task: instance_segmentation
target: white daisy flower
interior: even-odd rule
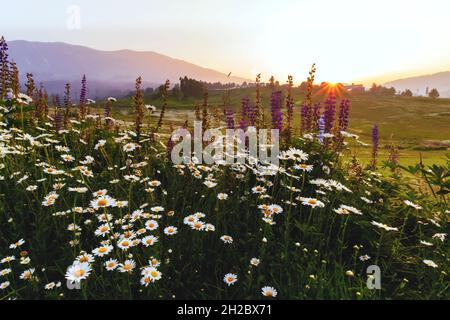
[[[25,243],[24,239],[21,239],[16,242],[12,244],[10,244],[9,248],[11,249],[15,249],[21,246]]]
[[[144,237],[141,241],[143,245],[147,247],[150,246],[154,245],[158,240],[159,239],[155,236],[151,235]]]
[[[251,259],[250,262],[251,265],[257,267],[260,263],[260,259],[259,259],[255,257]]]
[[[233,238],[231,236],[227,235],[224,235],[219,238],[225,243],[231,243],[229,244],[233,243]]]
[[[164,231],[165,234],[170,236],[174,235],[178,232],[176,227],[172,226],[169,226],[165,228]]]
[[[268,210],[273,213],[276,214],[282,213],[283,212],[283,208],[280,206],[275,204],[271,204],[270,206],[269,204]]]
[[[132,273],[132,272],[136,266],[136,264],[134,260],[130,259],[125,261],[123,262],[125,263],[120,264],[118,270],[123,273],[128,272],[128,273]]]
[[[295,165],[294,166],[293,168],[297,170],[301,170],[307,172],[311,172],[313,169],[313,165],[310,165],[303,163]]]
[[[96,229],[95,234],[96,236],[100,236],[104,237],[110,232],[110,228],[109,224],[102,224]]]
[[[303,205],[307,205],[312,207],[313,208],[320,207],[318,208],[322,208],[326,205],[324,203],[319,200],[318,200],[314,198],[302,197],[300,197],[297,199],[301,201]]]
[[[117,248],[118,246],[121,250],[126,251],[133,246],[133,241],[126,238],[122,238],[124,239],[119,240],[118,244],[117,242]]]
[[[380,223],[375,221],[371,221],[371,224],[379,228],[383,229],[387,231],[398,231],[398,228],[394,227],[391,227],[385,224]]]
[[[10,282],[9,281],[5,281],[5,282],[0,283],[0,289],[3,290],[10,286]]]
[[[116,269],[117,268],[119,264],[117,260],[115,259],[109,259],[111,260],[107,260],[104,264],[107,271],[112,271]]]
[[[105,245],[94,249],[92,252],[93,254],[97,256],[102,257],[110,253],[113,249],[114,248],[110,245]]]
[[[159,225],[158,226],[158,222],[154,220],[148,220],[147,222],[146,220],[145,226],[148,230],[152,231],[157,229]]]
[[[263,296],[268,297],[269,297],[273,298],[277,296],[277,290],[275,288],[268,286],[263,286],[261,290]]]
[[[69,281],[78,283],[82,280],[86,279],[90,274],[91,270],[92,270],[89,264],[90,263],[84,262],[81,263],[77,261],[72,265],[68,267],[65,277]]]
[[[151,282],[154,282],[161,279],[162,275],[163,274],[154,267],[152,265],[151,267],[147,267],[142,270],[141,273],[144,277],[149,277]]]
[[[423,259],[423,263],[430,267],[435,268],[439,267],[438,266],[434,261],[425,259],[424,261]]]
[[[217,198],[220,200],[227,200],[228,198],[228,194],[224,193],[219,193],[218,195],[217,193]]]
[[[408,206],[412,207],[417,210],[419,210],[423,208],[419,205],[415,204],[412,202],[408,200],[404,200],[404,203]]]
[[[339,205],[341,206],[337,209],[334,209],[332,210],[341,215],[345,215],[352,214],[362,215],[362,212],[358,209],[350,206],[344,205]]]
[[[252,188],[252,192],[256,194],[261,194],[266,192],[266,188],[262,186],[256,186]]]
[[[224,276],[223,281],[229,286],[230,286],[234,284],[236,281],[237,283],[237,275],[232,273],[228,273]]]
[[[116,200],[107,195],[96,198],[90,202],[91,206],[91,207],[95,209],[110,207],[115,207],[116,205]]]

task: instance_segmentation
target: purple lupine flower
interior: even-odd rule
[[[339,113],[339,117],[338,122],[339,132],[347,130],[349,122],[349,112],[350,104],[349,100],[344,98],[344,99],[341,100]]]
[[[6,90],[6,94],[4,98],[4,99],[8,101],[13,99],[14,97],[13,90],[11,88],[7,88]]]
[[[8,59],[8,47],[7,43],[4,38],[3,35],[0,39],[0,62],[3,63],[7,61]]]
[[[242,111],[242,117],[244,118],[248,117],[249,113],[249,98],[245,97],[241,99]]]
[[[281,109],[281,91],[274,91],[276,92],[272,92],[271,99],[271,105],[272,123],[273,129],[277,129],[281,131],[282,131],[283,122],[283,117]]]
[[[83,74],[82,83],[80,94],[80,98],[78,108],[78,116],[82,119],[84,119],[86,114],[86,105],[87,99],[86,97],[87,93],[86,80],[86,76],[84,75]]]
[[[319,119],[317,123],[318,134],[318,138],[320,143],[323,143],[324,139],[324,137],[326,126],[325,116],[323,114]]]
[[[319,119],[321,115],[320,114],[321,104],[319,103],[317,103],[313,105],[312,112],[311,112],[309,128],[317,128]]]
[[[240,119],[238,127],[244,132],[239,132],[239,139],[243,142],[245,138],[245,144],[247,148],[248,145],[248,141],[247,137],[245,137],[245,132],[247,131],[248,125],[246,120],[244,119]]]
[[[59,95],[55,95],[55,101],[54,99],[55,103],[55,106],[59,107],[57,108],[61,107],[61,104]]]
[[[80,99],[79,101],[80,105],[84,105],[86,102],[87,91],[86,82],[86,76],[84,75],[83,74],[82,83],[80,95]]]
[[[395,171],[395,168],[398,166],[399,162],[399,153],[397,148],[393,145],[391,145],[390,148],[389,156],[388,161],[391,166],[391,171]]]
[[[8,86],[9,69],[8,54],[8,46],[3,36],[0,39],[0,96],[4,94],[6,94],[6,90]]]
[[[311,114],[310,110],[310,106],[306,102],[302,104],[300,108],[301,118],[301,132],[302,134],[308,131],[310,126],[309,127],[308,122],[310,123]]]
[[[248,108],[248,117],[250,126],[254,126],[256,122],[256,108],[255,104],[251,103]]]
[[[3,36],[0,39],[0,67],[2,67],[2,70],[0,71],[4,72],[3,67],[6,66],[7,68],[8,64],[8,46]]]
[[[241,130],[246,131],[248,127],[248,124],[246,120],[245,119],[241,119],[239,123],[239,129],[243,129]]]
[[[331,133],[333,128],[335,117],[336,99],[334,95],[329,95],[325,102],[325,109],[324,113],[325,121],[325,130],[327,133]]]
[[[226,109],[226,123],[227,129],[235,129],[235,127],[234,112],[230,109]]]
[[[372,129],[372,166],[375,167],[377,159],[379,142],[379,130],[377,125],[374,125]]]

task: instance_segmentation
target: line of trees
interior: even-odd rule
[[[427,87],[425,94],[429,96],[427,97],[434,98],[438,98],[440,95],[437,89],[435,88],[429,91]],[[406,89],[400,93],[401,96],[410,97],[414,96],[413,95],[412,91],[410,89]]]
[[[228,89],[254,87],[254,83],[250,83],[244,82],[240,85],[233,82],[227,83],[216,82],[212,83],[198,80],[185,76],[179,78],[179,83],[175,84],[168,92],[169,96],[181,99],[194,98],[199,99],[203,97],[205,90],[224,90]],[[395,87],[386,87],[373,83],[369,90],[365,92],[369,94],[380,96],[393,96],[397,93]],[[162,94],[164,90],[164,84],[156,88],[146,88],[143,92],[144,97],[155,99],[162,97]],[[273,90],[287,86],[287,84],[281,84],[272,76],[267,83],[260,83],[260,86],[265,86],[270,88]],[[437,98],[440,96],[438,90],[434,88],[430,90],[427,89],[425,94],[431,98]],[[407,88],[404,91],[400,92],[400,96],[407,97],[413,97],[413,92]],[[306,92],[307,88],[307,82],[302,82],[297,88]],[[320,90],[325,83],[314,85],[313,91]]]
[[[394,96],[396,93],[396,91],[394,87],[392,87],[388,88],[381,85],[378,85],[376,84],[374,82],[369,90],[369,93],[376,95],[383,95]]]

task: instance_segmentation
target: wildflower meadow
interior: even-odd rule
[[[194,149],[194,122],[174,127],[164,116],[170,106],[166,97],[171,85],[168,80],[162,87],[162,105],[146,106],[141,87],[142,78],[137,78],[131,112],[133,121],[124,121],[113,117],[115,97],[99,102],[88,99],[89,78],[83,77],[81,92],[75,94],[67,84],[64,97],[50,96],[30,73],[25,84],[20,84],[18,67],[8,58],[7,42],[1,39],[0,51],[0,299],[450,299],[449,231],[450,156],[441,165],[400,165],[394,147],[388,160],[378,158],[380,128],[373,123],[372,141],[363,141],[351,131],[351,99],[331,93],[322,101],[314,101],[312,94],[315,66],[311,68],[306,96],[293,97],[291,76],[283,89],[274,90],[268,100],[261,97],[258,76],[253,94],[242,99],[239,106],[229,104],[224,90],[224,104],[219,113],[212,113],[207,102],[197,107],[196,116],[203,133],[210,129],[216,130],[215,140],[200,139],[198,149]],[[258,140],[258,154],[265,152],[277,161],[268,162],[248,155],[254,143],[247,134],[251,130],[270,130],[265,141]],[[371,164],[363,165],[352,153],[352,147],[370,143],[372,152]],[[184,139],[172,139],[172,132],[181,128],[191,135],[189,153],[183,153],[178,144]],[[226,129],[241,132],[226,140]],[[201,160],[209,152],[214,161],[208,164]],[[183,160],[175,163],[175,154]],[[269,134],[275,128],[278,135]]]

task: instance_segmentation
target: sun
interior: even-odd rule
[[[345,91],[344,85],[342,83],[338,82],[322,82],[320,85],[320,90],[315,94],[317,95],[321,95],[323,94],[327,96],[331,95],[340,98],[342,97]]]

